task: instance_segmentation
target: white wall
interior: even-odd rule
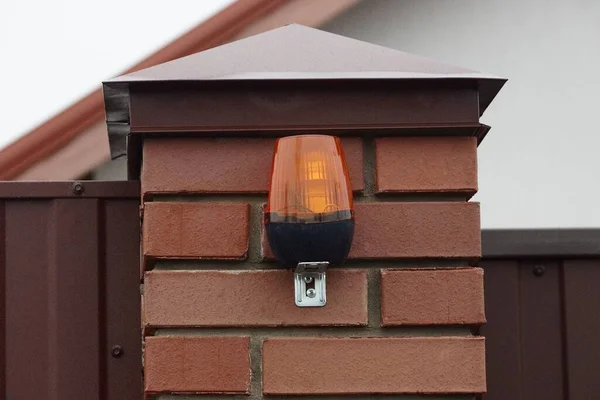
[[[482,226],[486,228],[600,227],[600,0],[364,0],[360,4],[327,25],[324,29],[347,36],[509,78],[507,84],[481,120],[493,127],[479,149],[479,194],[473,199],[482,202]]]
[[[115,180],[127,180],[127,160],[125,157],[121,157],[121,158],[114,160],[109,161],[90,172],[92,173],[91,179],[96,180],[110,181]]]

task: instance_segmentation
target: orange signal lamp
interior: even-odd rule
[[[281,138],[276,141],[268,201],[265,216],[265,228],[271,249],[278,261],[287,266],[296,266],[296,304],[300,306],[325,306],[325,270],[330,264],[334,265],[343,263],[347,257],[351,246],[354,230],[354,218],[352,192],[347,167],[339,138],[325,135],[300,135]]]

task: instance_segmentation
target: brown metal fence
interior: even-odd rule
[[[13,400],[124,400],[141,398],[141,361],[139,271],[139,186],[136,182],[28,183],[8,182],[0,184],[0,363],[0,399]]]
[[[141,398],[141,353],[139,271],[139,184],[135,182],[91,182],[73,183],[5,182],[0,187],[0,400],[132,400]],[[488,392],[482,400],[588,400],[600,398],[600,385],[596,365],[600,357],[600,291],[596,287],[600,282],[600,230],[538,230],[534,231],[483,231],[483,238],[487,323],[480,331],[486,336]]]
[[[600,378],[597,367],[600,356],[600,289],[600,230],[547,230],[543,231],[491,231],[483,233],[484,259],[481,264],[485,271],[485,288],[487,323],[480,331],[486,338],[488,395],[481,397],[485,400],[585,400],[600,399]]]

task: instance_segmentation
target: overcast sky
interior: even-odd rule
[[[19,137],[99,86],[102,80],[119,74],[129,67],[233,2],[235,0],[179,0],[175,1],[141,0],[0,0],[0,75],[2,79],[0,94],[0,148],[4,147]]]

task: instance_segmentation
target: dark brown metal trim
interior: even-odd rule
[[[340,124],[321,125],[315,124],[309,124],[290,127],[284,126],[273,126],[261,128],[257,126],[214,126],[210,127],[192,126],[178,126],[165,128],[143,127],[132,132],[133,136],[139,134],[160,135],[164,137],[183,136],[216,136],[220,137],[240,135],[245,136],[256,134],[260,136],[278,136],[295,135],[303,133],[313,133],[326,132],[336,136],[359,135],[370,132],[377,136],[409,136],[413,135],[424,136],[477,136],[481,127],[481,124],[453,123],[426,124],[410,123],[403,124],[399,123],[379,124],[371,124],[354,124],[350,125]]]
[[[226,84],[170,83],[138,86],[130,85],[131,133],[164,132],[199,132],[297,130],[332,128],[345,130],[380,128],[437,128],[472,125],[479,125],[478,91],[471,84],[461,85],[450,82],[433,84],[427,81],[393,82],[374,81],[292,82],[272,82],[238,83],[234,86]]]
[[[478,146],[481,143],[486,136],[489,131],[490,131],[491,127],[487,125],[483,124],[482,123],[474,133],[474,135],[477,139]]]
[[[482,242],[483,258],[488,259],[521,258],[533,257],[538,258],[580,258],[600,256],[600,229],[531,229],[511,230],[482,230]]]
[[[140,198],[140,183],[137,181],[109,181],[105,182],[99,181],[34,182],[24,181],[13,181],[9,182],[0,182],[0,199],[42,198]]]

